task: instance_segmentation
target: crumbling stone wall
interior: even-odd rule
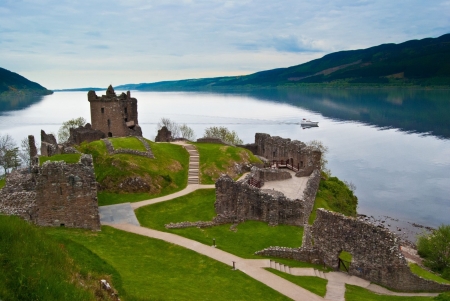
[[[68,144],[71,145],[78,145],[82,143],[83,142],[87,142],[87,143],[105,138],[106,134],[99,130],[92,129],[91,123],[87,123],[85,126],[81,126],[77,128],[70,128],[70,136],[68,140]]]
[[[62,153],[61,152],[60,148],[58,145],[56,139],[53,134],[46,134],[44,130],[41,130],[41,155],[44,156],[51,156]],[[33,138],[34,140],[34,135]]]
[[[7,215],[16,215],[26,220],[32,220],[35,216],[35,202],[36,198],[35,185],[36,187],[35,179],[32,174],[28,172],[28,169],[20,169],[12,171],[8,176],[7,174],[5,186],[0,191],[0,212]]]
[[[91,118],[91,122],[93,130],[98,130],[104,133],[109,137],[142,136],[142,131],[138,123],[137,98],[132,98],[129,91],[118,96],[116,94],[111,85],[107,89],[106,94],[100,97],[96,95],[95,91],[88,91],[88,101],[90,102]]]
[[[322,252],[326,264],[335,268],[338,266],[338,257],[341,251],[347,251],[353,255],[349,273],[365,279],[397,290],[408,291],[437,291],[450,290],[450,285],[440,285],[434,282],[423,279],[417,276],[411,272],[403,255],[400,250],[399,239],[392,233],[388,229],[379,227],[352,217],[347,217],[339,213],[332,212],[322,209],[318,209],[316,219],[312,228],[312,234],[314,242],[314,247]]]
[[[150,158],[154,158],[154,156],[149,144],[141,137],[135,137],[137,138],[141,141],[146,149],[146,151],[145,152],[132,149],[123,148],[117,149],[116,150],[110,140],[106,138],[101,140],[104,142],[104,143],[108,152],[110,155],[117,154],[126,154],[137,155],[146,157]]]
[[[450,285],[441,284],[421,278],[410,271],[406,260],[400,250],[399,239],[389,230],[352,217],[347,217],[339,213],[331,212],[324,209],[318,209],[315,222],[311,227],[305,227],[302,248],[294,248],[272,247],[256,252],[259,255],[288,258],[327,265],[332,268],[337,269],[339,264],[338,258],[341,251],[349,252],[352,256],[352,260],[348,274],[360,277],[369,281],[400,291],[434,291],[438,292],[445,291],[450,291]]]
[[[279,169],[265,168],[259,168],[253,167],[252,170],[252,174],[253,178],[262,182],[262,183],[270,181],[275,181],[284,180],[292,178],[292,175],[288,171]]]
[[[98,213],[97,188],[91,155],[82,155],[79,162],[75,164],[68,164],[62,161],[54,162],[47,161],[41,166],[33,166],[30,173],[26,170],[15,171],[9,175],[5,186],[0,192],[0,211],[6,214],[16,215],[40,225],[47,226],[62,226],[100,230],[100,221]]]
[[[155,138],[155,142],[171,142],[173,139],[171,131],[170,132],[166,126],[164,126],[159,130],[158,131],[157,135]]]
[[[226,145],[233,146],[235,145],[226,142],[219,138],[211,137],[201,137],[203,138],[198,138],[197,141],[199,143],[208,143],[221,144]]]
[[[271,225],[285,224],[296,225],[303,225],[305,219],[304,212],[305,205],[303,200],[292,200],[285,197],[282,193],[271,190],[265,190],[253,187],[247,184],[248,179],[246,178],[238,182],[233,181],[229,176],[226,175],[219,178],[216,182],[216,196],[215,209],[218,216],[231,222],[241,222],[247,220],[255,220],[268,222]]]
[[[260,133],[255,133],[255,143],[246,145],[245,148],[249,149],[256,155],[264,157],[270,161],[274,160],[288,162],[289,164],[300,168],[297,177],[308,176],[316,169],[320,169],[321,152],[315,148],[311,147],[300,141],[283,138],[276,136],[273,137],[268,134]]]

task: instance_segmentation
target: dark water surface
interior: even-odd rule
[[[207,126],[225,126],[232,130],[236,130],[245,143],[253,143],[255,132],[261,132],[302,141],[321,140],[329,148],[328,165],[333,174],[356,185],[356,194],[359,199],[359,213],[381,217],[388,216],[412,223],[417,223],[433,227],[450,223],[450,91],[400,90],[312,90],[266,90],[222,93],[190,92],[132,92],[132,96],[138,98],[139,120],[145,137],[153,139],[156,133],[156,123],[163,117],[191,126],[199,139]],[[56,133],[63,121],[81,116],[90,121],[89,103],[86,92],[57,92],[20,110],[3,109],[0,113],[0,134],[12,134],[17,142],[32,133],[39,142],[40,129]],[[318,128],[302,129],[299,123],[302,118],[309,118],[320,123]]]

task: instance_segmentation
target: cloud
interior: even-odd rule
[[[278,51],[285,52],[315,52],[319,51],[319,49],[315,49],[311,44],[312,43],[306,43],[302,41],[298,38],[292,35],[288,36],[280,36],[272,38],[272,44],[274,48]]]

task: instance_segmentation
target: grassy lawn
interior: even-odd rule
[[[401,296],[397,296],[379,295],[372,292],[366,289],[356,286],[346,284],[345,300],[348,301],[426,301],[433,300],[433,297],[414,297],[406,296],[408,297]]]
[[[4,177],[0,179],[0,189],[4,187],[6,183],[6,178]]]
[[[294,226],[282,225],[274,227],[268,226],[267,223],[255,221],[248,221],[237,226],[236,231],[231,231],[229,224],[206,228],[165,229],[164,225],[171,222],[194,221],[210,221],[215,215],[214,207],[215,197],[215,189],[205,189],[203,190],[198,190],[190,194],[170,201],[143,207],[136,210],[136,215],[142,226],[162,231],[169,232],[195,240],[208,245],[212,245],[214,237],[216,240],[216,244],[218,248],[244,258],[262,258],[253,254],[254,252],[272,246],[300,247],[303,233],[303,228]],[[294,266],[295,261],[289,261],[291,266]]]
[[[111,300],[99,288],[98,283],[99,279],[111,280],[111,275],[115,276],[115,270],[87,249],[71,242],[56,241],[46,234],[44,228],[33,226],[17,217],[0,215],[0,297],[4,300],[100,300],[100,296],[107,297],[101,300]],[[72,257],[75,253],[81,256]]]
[[[173,144],[159,144],[148,141],[155,157],[155,159],[135,155],[125,154],[109,155],[103,142],[101,141],[95,141],[88,144],[84,143],[79,148],[81,152],[92,154],[94,159],[94,165],[97,181],[100,185],[99,202],[100,205],[107,205],[128,202],[134,202],[157,197],[170,194],[186,188],[187,182],[189,155],[183,147]],[[121,188],[121,183],[131,177],[138,177],[149,185],[150,188],[145,191],[128,191]],[[118,141],[131,138],[115,138]]]
[[[136,150],[139,151],[143,151],[143,152],[147,151],[142,142],[135,137],[128,137],[124,138],[109,138],[114,148],[117,149],[123,148]]]
[[[309,224],[313,223],[316,217],[316,208],[323,208],[331,211],[338,212],[348,216],[355,216],[357,212],[357,205],[358,201],[357,198],[350,189],[346,186],[344,182],[340,181],[337,177],[330,177],[325,180],[323,178],[320,182],[319,189],[317,193],[314,206],[311,214],[309,218]]]
[[[328,280],[317,277],[311,276],[296,276],[289,274],[281,272],[272,268],[268,268],[267,270],[293,283],[304,288],[313,293],[322,297],[324,297],[326,293],[326,287]]]
[[[192,251],[161,241],[114,229],[110,227],[102,227],[102,232],[95,232],[78,229],[58,228],[48,228],[47,232],[52,236],[58,239],[69,239],[86,247],[113,267],[120,275],[125,296],[122,300],[262,300],[290,300],[284,296],[239,271],[234,271],[228,266]]]
[[[202,184],[214,184],[221,174],[225,173],[236,179],[237,175],[234,170],[234,163],[260,163],[262,162],[248,150],[241,148],[218,144],[206,143],[191,143],[196,146],[200,156],[200,179]]]
[[[45,156],[41,156],[39,157],[39,161],[40,165],[47,161],[55,162],[56,161],[63,161],[67,163],[78,163],[80,159],[81,155],[82,154],[57,154],[59,155],[54,155],[50,157]]]
[[[427,279],[440,283],[450,284],[450,281],[447,280],[442,278],[441,277],[426,270],[422,268],[418,265],[413,263],[409,263],[409,266],[412,272],[417,275],[425,279]]]

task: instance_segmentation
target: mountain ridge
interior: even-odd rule
[[[53,93],[53,91],[47,89],[35,82],[31,81],[17,73],[11,71],[0,67],[0,97],[4,98],[8,97],[12,97],[19,96],[17,97],[30,96],[37,96],[48,95]]]
[[[296,87],[309,86],[332,87],[389,87],[389,86],[450,88],[450,34],[446,34],[436,38],[426,38],[418,40],[412,40],[397,44],[389,43],[362,49],[341,51],[328,54],[321,58],[310,61],[306,63],[289,67],[266,70],[243,76],[234,76],[166,81],[147,83],[118,85],[116,89],[127,89],[145,91],[164,91],[210,89],[280,87]]]

